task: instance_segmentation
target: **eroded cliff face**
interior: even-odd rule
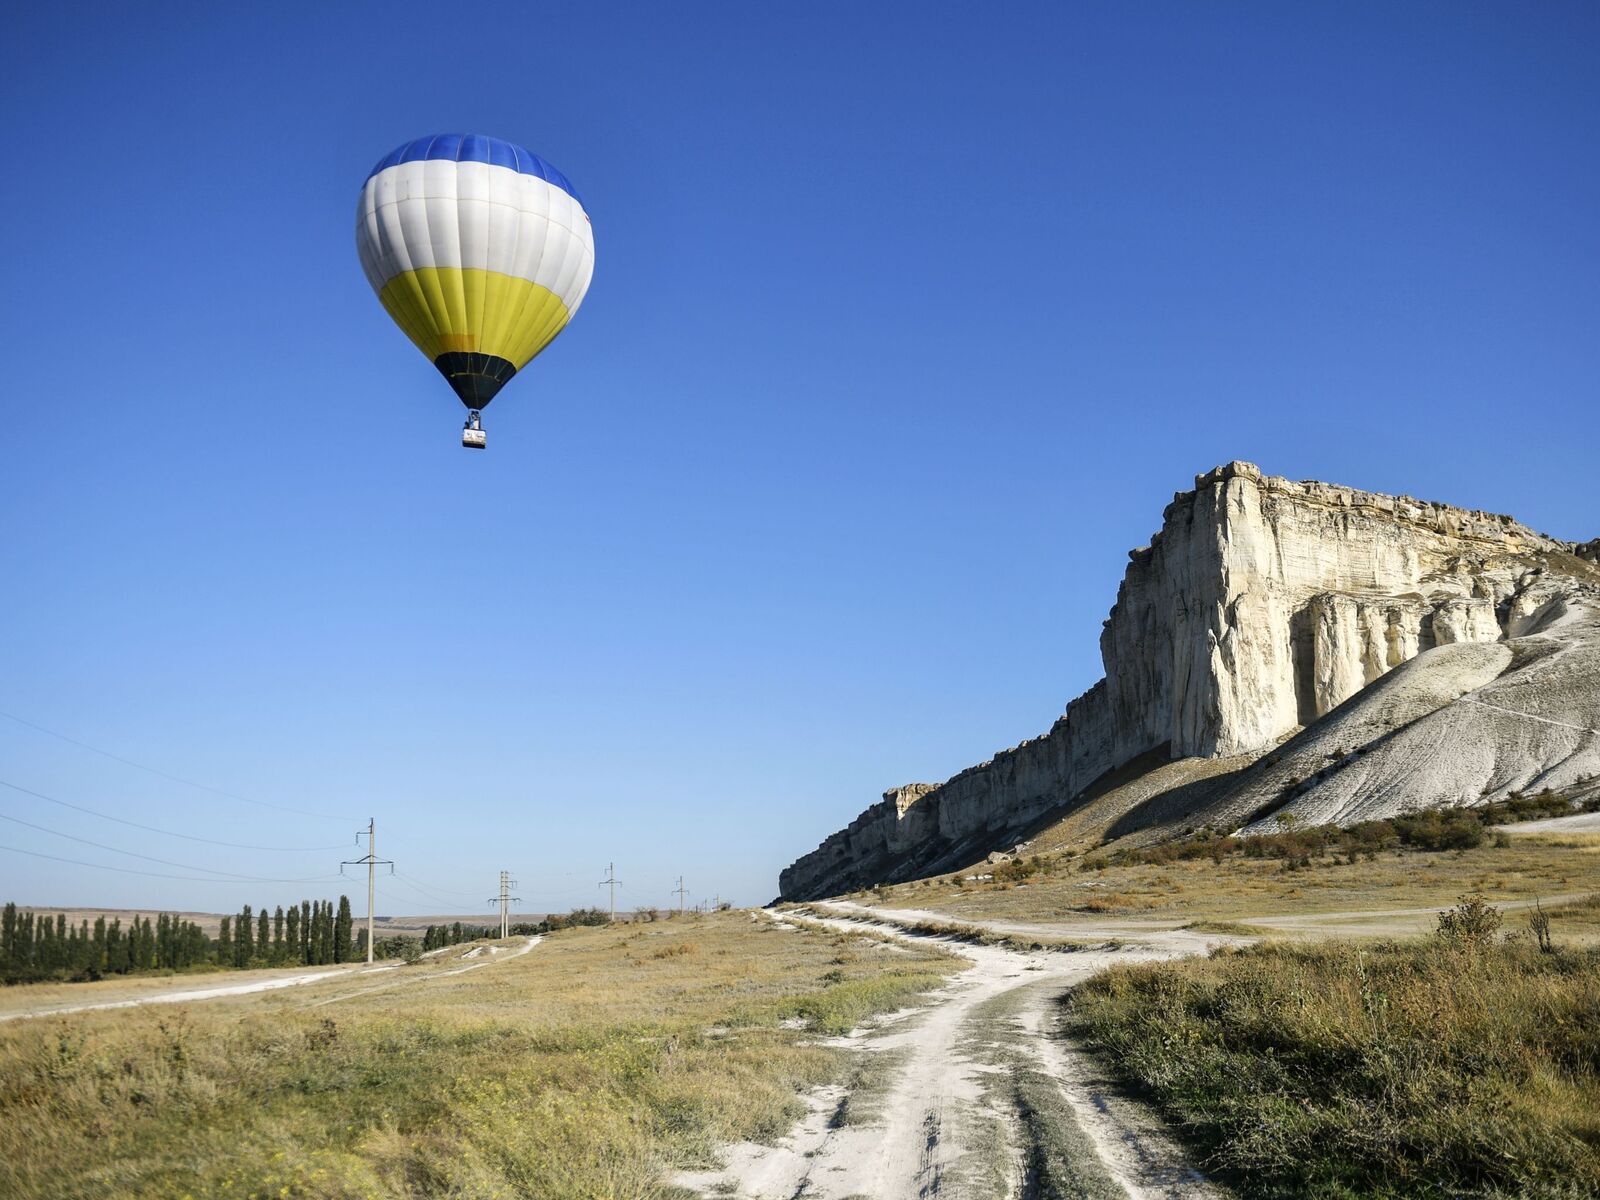
[[[1256,756],[1315,722],[1396,668],[1434,647],[1518,638],[1547,621],[1552,610],[1592,583],[1579,579],[1600,556],[1600,543],[1568,544],[1541,535],[1508,517],[1318,483],[1265,476],[1252,464],[1236,462],[1197,477],[1194,490],[1176,495],[1150,545],[1134,551],[1100,642],[1107,678],[1071,703],[1049,731],[939,784],[900,787],[781,874],[784,898],[809,898],[943,868],[1062,807],[1108,773],[1158,749],[1171,758]]]

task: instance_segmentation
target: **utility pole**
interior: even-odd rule
[[[677,886],[675,893],[679,898],[678,912],[680,916],[684,914],[684,899],[686,891],[683,878],[680,874],[677,881]]]
[[[375,930],[374,925],[375,887],[375,865],[390,865],[393,874],[393,860],[380,860],[376,858],[375,849],[376,842],[375,827],[375,818],[370,818],[368,830],[356,832],[357,846],[362,835],[368,837],[368,852],[362,859],[341,861],[341,875],[343,865],[368,865],[367,961],[370,966],[374,961]]]
[[[509,871],[501,870],[499,874],[499,892],[497,897],[491,897],[488,902],[492,904],[498,902],[500,913],[500,935],[502,939],[509,937],[509,903],[514,900],[520,901],[521,897],[514,897],[509,894],[511,889],[519,885],[517,881],[509,879]]]
[[[611,923],[616,926],[616,884],[618,880],[616,876],[616,864],[606,861],[605,876],[600,882],[600,886],[611,888]]]

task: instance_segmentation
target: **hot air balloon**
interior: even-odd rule
[[[563,330],[583,301],[593,274],[594,248],[590,220],[572,184],[560,171],[519,145],[482,135],[446,134],[409,141],[380,160],[366,179],[358,204],[356,240],[363,271],[390,316],[445,377],[469,412],[461,443],[474,449],[486,446],[480,414],[503,386]]]

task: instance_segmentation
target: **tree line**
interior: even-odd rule
[[[299,906],[278,907],[270,915],[264,906],[256,916],[248,904],[236,915],[223,917],[216,944],[216,963],[239,968],[253,966],[318,965],[354,961],[356,957],[351,906],[347,896],[340,896],[336,911],[332,901],[302,901]]]
[[[256,913],[246,904],[237,915],[223,916],[217,937],[209,937],[197,923],[163,912],[154,919],[136,914],[125,928],[120,918],[87,920],[71,925],[64,914],[34,914],[8,902],[0,914],[0,981],[6,984],[48,980],[94,980],[108,974],[127,974],[141,971],[310,965],[354,961],[358,955],[349,898],[341,895],[338,902],[306,900],[297,905]],[[364,939],[358,950],[364,958]]]
[[[421,947],[425,952],[465,942],[498,937],[497,932],[491,931],[488,927],[464,925],[459,920],[450,925],[428,926],[425,931]]]
[[[349,898],[341,895],[337,902],[308,900],[270,910],[244,905],[238,913],[222,917],[217,935],[212,938],[196,923],[173,914],[135,915],[125,928],[120,917],[69,924],[65,914],[36,914],[7,902],[0,917],[0,984],[56,980],[95,980],[107,975],[156,970],[234,969],[333,964],[366,959],[366,929],[355,930]],[[457,922],[427,927],[422,941],[402,934],[377,939],[374,957],[411,959],[421,952],[495,936],[494,929]],[[577,908],[566,914],[550,914],[537,923],[517,923],[510,928],[515,935],[544,934],[571,927],[609,924],[610,913],[598,908]],[[661,914],[652,909],[633,913],[633,920],[655,920]]]
[[[578,907],[565,914],[548,914],[537,923],[518,923],[510,926],[510,932],[515,935],[542,935],[573,927],[609,925],[612,920],[607,910],[594,907],[588,908]]]

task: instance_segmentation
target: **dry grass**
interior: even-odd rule
[[[798,1112],[797,1092],[840,1073],[843,1052],[815,1044],[814,1031],[840,1032],[941,982],[958,964],[943,955],[843,935],[783,930],[741,912],[634,927],[574,929],[551,936],[531,954],[465,975],[399,985],[308,1008],[359,986],[349,981],[231,1000],[18,1022],[0,1028],[0,1194],[8,1197],[449,1197],[642,1198],[667,1194],[660,1181],[669,1166],[703,1162],[722,1141],[778,1136]]]
[[[1489,844],[1466,851],[1428,852],[1408,849],[1383,851],[1372,861],[1317,859],[1308,867],[1292,869],[1282,860],[1230,856],[1217,863],[1207,859],[1082,869],[1085,858],[1046,858],[1044,871],[1029,878],[1025,885],[958,883],[942,880],[895,886],[889,899],[872,902],[893,906],[935,909],[956,918],[1062,922],[1115,917],[1142,923],[1226,922],[1249,916],[1349,912],[1448,905],[1462,892],[1477,891],[1496,904],[1600,889],[1600,835],[1526,836],[1500,846]]]
[[[1223,1172],[1247,1195],[1353,1197],[1571,1197],[1600,1195],[1600,951],[1539,954],[1528,941],[1463,949],[1430,937],[1403,944],[1264,945],[1198,960],[1115,968],[1080,987],[1069,1004],[1076,1032],[1103,1048],[1126,1076],[1149,1092],[1206,1151],[1210,1166]]]

